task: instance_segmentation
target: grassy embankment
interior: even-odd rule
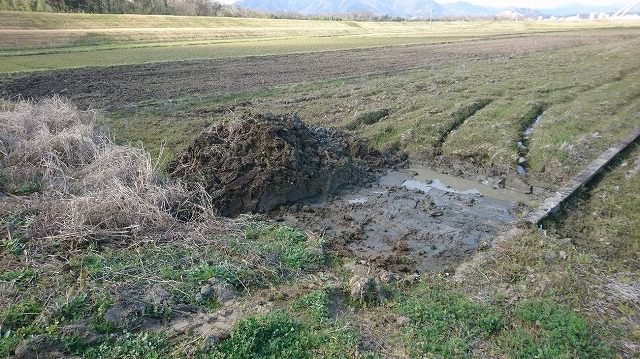
[[[250,217],[227,221],[210,216],[205,205],[152,172],[149,159],[138,150],[114,146],[98,133],[85,132],[97,119],[62,105],[53,108],[46,105],[6,108],[2,113],[2,189],[23,195],[39,191],[41,196],[4,198],[2,216],[0,332],[0,355],[9,354],[17,345],[39,334],[48,349],[94,357],[206,356],[215,357],[277,356],[286,357],[429,356],[456,357],[631,357],[640,351],[639,232],[640,149],[635,148],[555,222],[547,236],[525,229],[511,241],[485,250],[488,259],[454,280],[444,273],[422,275],[416,284],[399,279],[385,285],[383,303],[359,302],[349,298],[349,259],[335,259],[318,250],[323,242],[316,235],[265,223]],[[120,141],[143,139],[148,144],[167,138],[176,147],[188,139],[166,137],[174,121],[213,121],[221,118],[187,118],[187,113],[248,100],[233,112],[251,111],[298,112],[309,122],[355,129],[379,148],[397,142],[420,159],[433,152],[474,159],[477,163],[513,166],[520,132],[541,109],[543,119],[532,135],[529,155],[532,172],[555,169],[553,173],[571,174],[638,123],[638,40],[633,38],[599,47],[587,46],[508,58],[449,64],[397,74],[381,74],[365,78],[299,85],[225,98],[201,100],[183,99],[178,107],[159,111],[150,106],[128,115],[129,125],[115,129]],[[196,332],[154,331],[151,326],[129,327],[105,319],[107,309],[129,299],[143,303],[142,318],[148,323],[170,323],[193,308],[223,316],[226,310],[247,318],[235,324],[228,339],[207,353],[200,348],[203,340]],[[214,297],[197,297],[209,281],[230,284],[240,295],[237,306],[219,303]],[[175,218],[184,203],[205,206],[191,222]],[[388,108],[388,115],[371,124],[364,115]],[[55,118],[41,131],[27,132],[44,124],[48,115]],[[15,120],[36,121],[22,129]],[[143,296],[151,291],[168,295]],[[151,134],[148,123],[156,123]]]

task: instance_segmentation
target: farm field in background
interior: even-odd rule
[[[169,16],[68,14],[10,12],[2,11],[0,17],[0,72],[47,70],[74,67],[126,65],[154,62],[212,59],[362,48],[393,45],[433,43],[548,32],[634,26],[633,22],[611,22],[603,21],[581,22],[520,22],[498,21],[408,22],[373,22],[261,19]]]
[[[637,142],[557,215],[546,222],[545,232],[519,223],[516,236],[508,242],[480,244],[483,261],[452,262],[446,270],[416,274],[338,251],[323,233],[285,225],[284,219],[255,214],[223,219],[206,202],[206,196],[167,179],[166,162],[212,124],[236,125],[259,114],[297,114],[306,124],[346,130],[381,152],[407,153],[410,161],[477,182],[486,178],[532,185],[531,206],[549,194],[640,123],[640,24],[632,22],[585,21],[577,22],[369,22],[0,12],[0,141],[0,195],[0,232],[0,357],[37,350],[92,357],[240,357],[244,355],[294,357],[508,357],[632,357],[640,352],[640,216],[640,151]],[[392,250],[402,265],[413,250],[399,240]],[[296,205],[279,213],[318,216],[320,212]],[[518,204],[516,220],[530,208],[527,204]],[[19,102],[21,96],[42,103]],[[30,118],[45,121],[35,127]],[[50,99],[55,93],[68,100]]]

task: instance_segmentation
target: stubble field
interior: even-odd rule
[[[446,229],[453,212],[466,216],[494,199],[442,189],[413,192],[381,183],[335,196],[329,204],[283,206],[269,215],[219,218],[213,208],[166,177],[165,164],[211,124],[228,124],[231,129],[261,113],[295,113],[308,124],[348,131],[383,153],[407,153],[409,161],[471,181],[505,184],[531,203],[507,204],[500,216],[513,222],[640,123],[640,28],[632,24],[598,23],[486,23],[355,23],[228,19],[135,18],[151,30],[137,33],[123,26],[130,18],[69,15],[66,22],[49,15],[34,15],[0,30],[7,34],[34,37],[34,43],[19,48],[3,35],[0,88],[4,103],[0,179],[4,227],[1,251],[0,354],[21,356],[33,352],[100,357],[180,356],[185,357],[425,357],[632,357],[640,352],[640,297],[638,158],[637,142],[541,231],[523,226],[512,240],[491,246],[493,219],[477,219],[489,235],[463,248],[431,240],[456,242],[465,238]],[[429,225],[414,232],[401,214],[407,204],[427,204],[418,213]],[[115,144],[95,133],[84,134],[88,124],[108,129]],[[47,130],[26,118],[68,117],[64,125],[45,119]],[[444,250],[451,251],[429,264],[423,252]],[[475,252],[482,252],[484,260],[455,269]],[[388,252],[367,257],[372,239]],[[267,23],[274,29],[266,40],[254,29]],[[82,158],[72,149],[92,147],[95,154]],[[89,31],[93,34],[87,44],[73,40]],[[45,101],[39,104],[16,104],[19,98]],[[367,195],[392,204],[366,204]],[[52,95],[63,95],[69,101],[47,103]],[[37,39],[51,29],[50,44]],[[216,54],[223,38],[229,51]],[[313,23],[322,37],[308,37],[314,30]],[[76,21],[72,30],[59,25]],[[222,21],[234,31],[221,31]],[[178,40],[187,32],[195,37]]]

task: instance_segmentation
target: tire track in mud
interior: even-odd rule
[[[71,69],[30,74],[9,75],[0,85],[0,95],[4,98],[19,97],[38,100],[57,94],[66,97],[82,108],[105,108],[112,111],[126,109],[144,100],[164,100],[197,95],[218,96],[298,83],[364,76],[376,73],[399,71],[461,61],[508,57],[528,53],[600,43],[622,38],[634,34],[633,30],[618,29],[617,31],[603,32],[593,36],[579,36],[575,33],[534,34],[479,40],[431,44],[408,45],[352,50],[344,50],[297,54],[275,55],[219,60],[205,60],[94,68]]]
[[[442,148],[451,133],[459,128],[477,112],[489,105],[494,100],[490,99],[481,99],[454,111],[451,115],[453,122],[441,132],[439,137],[434,144],[434,155],[438,156],[442,155]]]

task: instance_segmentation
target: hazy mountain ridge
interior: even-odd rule
[[[564,16],[580,14],[584,15],[593,12],[606,12],[613,13],[622,7],[625,3],[610,4],[602,6],[594,6],[577,3],[565,4],[557,8],[549,9],[519,8],[513,7],[495,8],[475,5],[464,1],[442,4],[429,0],[284,0],[272,0],[268,2],[261,0],[241,0],[234,3],[239,6],[269,12],[295,12],[305,15],[325,15],[352,12],[368,12],[378,15],[384,15],[407,18],[426,17],[433,15],[433,17],[457,17],[492,16],[506,10],[517,12],[528,17],[547,16]]]

